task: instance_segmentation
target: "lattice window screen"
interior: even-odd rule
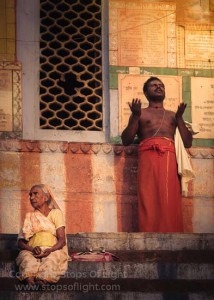
[[[101,29],[101,0],[40,0],[40,105],[40,129],[47,129],[72,130],[86,130],[101,131],[103,126],[102,109],[103,104],[102,95],[102,52]]]

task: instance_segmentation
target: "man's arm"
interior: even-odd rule
[[[126,146],[132,143],[137,133],[139,124],[139,120],[141,115],[141,103],[140,99],[133,99],[131,105],[129,102],[129,106],[132,113],[129,119],[128,125],[127,126],[122,133],[121,137],[123,145]]]
[[[186,108],[186,104],[185,103],[181,103],[178,107],[178,109],[175,115],[175,116],[177,123],[178,128],[182,139],[184,144],[185,149],[186,148],[190,148],[192,145],[192,135],[191,133],[186,126],[182,116]]]

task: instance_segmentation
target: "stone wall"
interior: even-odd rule
[[[124,147],[120,145],[58,142],[18,140],[0,140],[0,208],[1,214],[0,233],[18,233],[20,227],[26,212],[31,208],[28,195],[30,187],[38,182],[49,184],[65,215],[66,219],[67,233],[88,232],[137,232],[137,191],[136,186],[137,164],[137,145]],[[214,212],[214,167],[213,162],[214,150],[210,147],[194,147],[189,150],[196,175],[195,180],[189,184],[188,196],[183,198],[183,213],[185,228],[185,232],[214,232],[214,222],[213,218]]]

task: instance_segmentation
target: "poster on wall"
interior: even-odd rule
[[[133,98],[141,99],[142,104],[142,108],[148,107],[148,102],[143,92],[143,88],[144,82],[152,75],[128,74],[118,74],[119,110],[119,133],[121,134],[124,128],[127,126],[130,115],[131,114],[128,102],[131,102]],[[169,110],[176,111],[178,106],[182,101],[182,76],[177,76],[157,75],[163,82],[165,86],[166,93],[166,97],[164,101],[164,107]],[[156,76],[155,74],[151,76]]]
[[[4,132],[5,131],[11,131],[13,130],[12,117],[12,70],[0,70],[0,131]]]
[[[191,92],[192,114],[192,122],[200,128],[200,132],[194,138],[210,139],[214,139],[214,78],[196,77],[191,77]]]

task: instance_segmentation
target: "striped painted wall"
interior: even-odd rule
[[[31,210],[28,194],[31,186],[37,183],[45,183],[50,186],[66,218],[67,233],[88,232],[137,232],[137,190],[136,186],[137,166],[137,146],[124,147],[119,145],[57,142],[47,142],[8,140],[1,140],[0,145],[0,233],[17,233],[27,211]],[[189,192],[187,197],[183,199],[183,213],[186,232],[214,232],[214,179],[213,148],[192,148],[190,152],[197,178],[189,186]]]

